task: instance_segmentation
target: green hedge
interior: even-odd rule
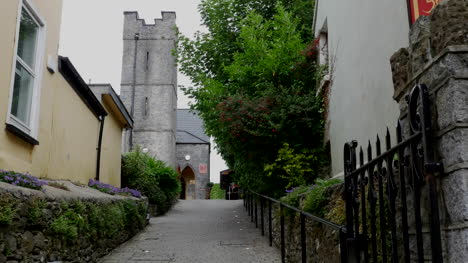
[[[148,203],[146,199],[125,198],[119,199],[115,198],[101,199],[87,197],[80,199],[58,198],[45,195],[39,192],[23,192],[20,187],[13,191],[0,188],[0,227],[2,231],[0,241],[0,262],[17,262],[18,258],[22,262],[38,262],[38,253],[25,252],[23,248],[29,247],[35,251],[40,251],[40,255],[45,262],[95,262],[111,250],[132,237],[146,226],[146,219]],[[25,239],[28,234],[31,238]]]
[[[308,186],[303,186],[292,189],[290,193],[280,199],[282,201],[292,206],[297,207],[316,216],[320,217],[324,217],[328,218],[330,216],[327,214],[334,212],[334,210],[326,211],[326,209],[331,200],[327,189],[332,186],[342,183],[342,181],[338,179],[322,180],[324,179],[316,179],[315,184]],[[301,203],[301,199],[303,202]]]
[[[214,184],[212,188],[211,187],[210,199],[225,199],[225,191],[220,188],[220,184]]]
[[[180,181],[177,179],[178,175],[176,171],[161,161],[155,159],[147,154],[142,152],[139,147],[133,151],[122,156],[122,185],[131,188],[141,191],[148,199],[150,204],[156,204],[158,214],[164,214],[170,209],[180,194],[181,188]]]

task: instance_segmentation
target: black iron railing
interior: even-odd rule
[[[244,205],[252,221],[258,228],[258,201],[260,205],[260,220],[263,236],[264,234],[264,215],[265,201],[268,206],[268,227],[270,247],[273,243],[272,224],[272,202],[280,205],[280,242],[282,263],[286,260],[284,208],[299,213],[301,222],[301,250],[302,262],[307,262],[307,234],[305,222],[307,218],[339,231],[340,257],[342,262],[384,262],[424,262],[431,257],[434,263],[443,263],[437,190],[436,174],[441,173],[441,164],[435,161],[435,155],[431,147],[431,119],[427,87],[423,85],[416,85],[407,97],[408,106],[405,129],[402,128],[402,123],[398,122],[396,130],[397,144],[392,147],[390,134],[387,128],[385,139],[385,150],[382,154],[380,138],[377,136],[375,148],[376,154],[373,158],[373,150],[370,141],[367,148],[367,162],[364,161],[364,152],[361,146],[359,150],[359,168],[357,168],[356,141],[344,144],[346,226],[338,225],[264,195],[247,191],[244,195]],[[429,229],[429,233],[425,233],[422,229]],[[426,252],[432,256],[425,256]]]
[[[309,219],[339,232],[339,236],[340,250],[342,263],[349,262],[347,259],[347,238],[345,226],[339,225],[316,216],[272,198],[252,191],[246,191],[244,194],[244,206],[255,225],[258,229],[258,202],[260,206],[260,215],[261,235],[265,236],[265,218],[264,211],[267,205],[268,216],[266,220],[268,220],[268,229],[269,245],[273,246],[273,229],[272,204],[275,203],[279,205],[280,215],[280,242],[281,258],[282,262],[286,262],[286,250],[285,227],[285,209],[288,209],[300,215],[301,255],[301,262],[307,262],[307,246],[306,242],[307,238],[306,223],[306,219]]]
[[[367,163],[364,163],[364,154],[362,146],[359,151],[359,168],[357,168],[356,150],[358,145],[356,141],[345,144],[344,148],[347,231],[348,240],[355,240],[361,251],[355,255],[357,262],[408,262],[412,261],[424,262],[425,258],[424,247],[429,247],[429,239],[433,262],[442,262],[442,255],[440,226],[435,174],[440,171],[441,164],[434,162],[434,154],[430,146],[431,118],[427,88],[423,85],[417,85],[407,97],[408,111],[406,129],[402,130],[402,125],[399,121],[396,129],[397,141],[395,146],[391,147],[391,138],[388,128],[385,138],[385,146],[386,152],[382,153],[380,140],[377,135],[375,150],[377,155],[373,158],[373,150],[370,141],[367,148]],[[423,225],[430,229],[429,234],[423,232]],[[427,198],[422,198],[423,191],[427,191]],[[416,244],[415,248],[410,249],[410,243]],[[422,215],[422,210],[430,212]],[[403,135],[407,137],[404,141]]]

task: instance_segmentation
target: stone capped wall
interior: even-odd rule
[[[316,263],[341,262],[340,245],[340,232],[334,229],[310,219],[306,219],[306,232],[307,262]],[[285,256],[286,262],[302,262],[301,239],[301,232],[300,218],[297,213],[291,212],[287,208],[283,208],[285,212]],[[281,216],[279,204],[272,202],[272,227],[273,245],[279,249],[281,248],[281,233],[280,216]],[[342,197],[343,199],[344,184],[338,184],[327,189],[327,195],[331,201],[326,208],[331,209],[338,205],[343,206]],[[264,227],[265,239],[269,239],[268,212],[268,204],[265,200],[264,207]],[[257,221],[259,236],[261,232],[261,208],[259,200],[257,206]],[[334,222],[337,219],[327,218],[326,219],[341,225],[344,222]],[[253,224],[255,224],[255,215],[253,218]],[[303,202],[304,198],[300,201]]]
[[[444,0],[433,11],[431,16],[418,19],[411,29],[409,47],[401,49],[392,56],[391,63],[395,91],[394,98],[400,105],[400,118],[403,124],[407,126],[408,116],[405,96],[415,84],[424,84],[428,87],[430,95],[433,131],[430,145],[435,149],[438,159],[443,163],[443,171],[438,176],[438,190],[444,258],[445,262],[466,262],[468,256],[468,109],[468,0]],[[430,258],[429,234],[428,229],[424,227],[427,258]],[[427,217],[423,216],[423,223],[428,224]],[[427,216],[428,207],[423,207],[423,211]]]
[[[43,185],[43,191],[39,191],[12,185],[0,182],[0,263],[35,262],[96,262],[113,249],[130,238],[146,226],[146,216],[148,203],[146,198],[139,199],[119,196],[111,196],[86,187],[76,186],[68,182],[63,182],[71,191],[67,191]]]

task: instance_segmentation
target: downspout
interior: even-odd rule
[[[316,28],[317,17],[319,0],[317,0],[315,1],[314,14],[312,29],[312,32],[314,35],[313,37],[315,37],[315,32]]]
[[[133,74],[132,93],[132,97],[131,112],[130,112],[132,119],[134,119],[135,97],[136,74],[137,56],[137,42],[139,39],[139,33],[135,33],[134,39],[135,41],[133,70]],[[129,139],[129,143],[130,149],[129,150],[130,152],[133,148],[133,128],[131,128],[130,131]]]
[[[96,180],[100,181],[100,169],[101,157],[102,141],[104,126],[105,115],[99,117],[100,121],[100,126],[98,143],[97,150],[97,156],[96,175]]]

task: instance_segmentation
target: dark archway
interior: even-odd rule
[[[191,167],[187,166],[182,172],[180,178],[182,186],[181,199],[191,200],[196,199],[195,190],[195,185],[196,183],[195,178],[195,174]]]
[[[180,177],[181,184],[181,188],[180,199],[186,199],[186,183],[184,178],[182,177]]]

